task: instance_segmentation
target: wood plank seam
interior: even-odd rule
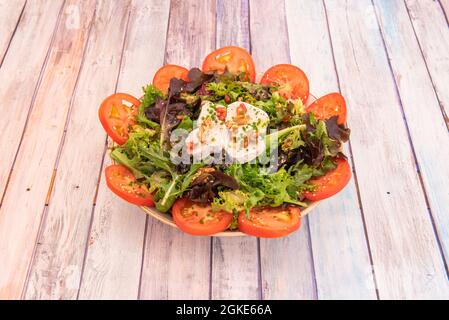
[[[141,272],[139,280],[139,289],[138,296],[141,300],[142,292],[142,287],[144,271],[144,267],[146,254],[145,254],[148,249],[149,245],[147,241],[149,220],[150,219],[147,215],[145,222],[145,229],[142,250],[142,259]],[[169,7],[167,28],[166,29],[165,40],[164,53],[164,57],[163,61],[164,65],[168,62],[168,56],[167,50],[169,43],[168,39],[169,37],[170,28],[172,23],[172,17],[174,1],[171,1]],[[211,299],[212,289],[212,281],[211,283],[212,275],[212,253],[213,241],[211,237],[209,240],[209,279],[208,294],[208,298]],[[215,47],[216,45],[216,35],[215,37]],[[216,19],[215,21],[215,29],[216,27]],[[185,66],[188,67],[193,67],[191,66]]]
[[[260,240],[261,239],[257,238],[257,250],[258,268],[258,280],[259,294],[259,298],[260,300],[264,300],[263,287],[262,267],[261,256],[261,247]]]
[[[108,147],[108,137],[106,134],[105,141],[105,148],[103,154],[99,172],[97,180],[97,184],[94,197],[92,208],[92,213],[90,218],[89,227],[85,244],[85,248],[82,266],[81,270],[80,279],[77,292],[76,299],[79,300],[81,285],[82,285],[85,268],[89,247],[91,235],[96,206],[96,201],[98,193],[100,182],[101,176],[103,171],[105,156],[106,158]],[[123,63],[123,58],[126,45],[128,34],[130,17],[131,11],[131,6],[128,9],[127,19],[125,27],[125,32],[122,46],[121,53],[117,75],[115,82],[114,92],[117,92],[117,89]]]
[[[251,28],[251,1],[249,0],[247,0],[248,12],[248,27],[249,45],[249,51],[251,55],[252,53],[252,45]]]
[[[438,100],[442,115],[448,129],[449,131],[449,119],[443,107],[442,101],[438,93],[438,90],[436,90],[436,86],[432,76],[430,72],[428,64],[426,59],[424,53],[422,46],[413,23],[410,11],[406,1],[404,0],[403,0],[410,22],[415,38],[419,47],[421,56],[433,87],[437,100]],[[442,11],[442,14],[446,17],[446,21],[448,21],[447,19],[446,12],[444,11],[440,1],[439,0],[440,7]],[[383,35],[382,38],[383,40]],[[396,86],[397,88],[397,83]]]
[[[260,238],[257,238],[257,249],[258,269],[258,279],[259,295],[259,299],[262,300],[264,299],[263,296],[262,268],[261,257],[261,251]],[[251,27],[251,9],[250,2],[251,1],[247,0],[248,12],[248,33],[249,51],[251,55],[252,53],[252,48]]]
[[[210,237],[210,243],[209,256],[210,254],[209,261],[209,300],[212,300],[213,286],[213,237]]]
[[[19,68],[17,76],[24,81],[31,75],[33,79],[26,92],[28,101],[19,108],[21,110],[20,123],[15,126],[9,125],[13,133],[16,127],[23,127],[27,119],[28,107],[32,99],[32,95],[39,78],[39,72],[45,60],[49,47],[50,52],[31,111],[15,162],[6,195],[2,205],[2,238],[7,240],[1,250],[5,255],[5,267],[0,291],[4,297],[20,298],[24,288],[42,223],[43,214],[40,210],[45,207],[47,193],[54,169],[54,165],[65,119],[70,105],[70,98],[74,90],[86,42],[92,10],[82,11],[81,28],[71,28],[61,16],[61,9],[68,8],[68,2],[58,0],[53,2],[30,2],[24,14],[23,22],[19,27],[18,34],[12,43],[10,50],[19,53],[28,42],[22,39],[31,40],[38,57],[23,65],[10,54],[5,61],[3,72],[9,75],[14,74],[12,66]],[[10,152],[8,170],[11,165],[22,132],[17,130],[14,137],[14,144],[10,146]],[[56,101],[54,112],[48,112],[49,103]],[[49,132],[48,139],[39,140],[40,135]],[[22,193],[23,197],[18,203],[15,195]],[[19,86],[18,80],[13,77],[11,81]],[[55,26],[57,26],[56,35],[52,41]],[[40,160],[29,163],[35,156]],[[94,3],[90,2],[88,7],[92,8]],[[4,169],[3,176],[9,174]],[[45,42],[40,41],[43,35]],[[14,87],[9,87],[9,91]],[[44,88],[54,88],[49,90]]]
[[[18,19],[14,29],[8,41],[8,43],[5,51],[2,57],[1,56],[0,66],[0,70],[2,66],[6,56],[8,52],[12,41],[15,35],[19,25],[22,19],[23,13],[24,13],[27,2],[27,0],[26,0],[21,10],[21,12]]]
[[[313,285],[313,287],[315,299],[318,299],[318,288],[315,269],[315,265],[313,253],[313,246],[311,237],[310,232],[311,232],[310,227],[310,225],[307,217],[303,218],[305,224],[308,231],[308,237],[309,246],[311,261]],[[284,21],[285,28],[287,35],[287,39],[286,44],[290,62],[291,62],[291,58],[290,53],[291,53],[290,44],[290,40],[288,36],[289,32],[287,20],[286,15]],[[285,0],[283,2],[284,10],[283,8],[284,14],[286,9],[285,3]],[[261,287],[261,299],[263,295],[263,291]],[[261,263],[260,259],[259,258],[259,263]],[[262,276],[260,276],[261,278],[261,282],[262,280]],[[257,240],[260,242],[260,239]],[[259,251],[260,253],[260,248]]]
[[[420,183],[424,196],[427,208],[437,242],[440,252],[446,271],[449,277],[448,264],[444,255],[442,246],[439,235],[438,230],[435,223],[430,203],[424,183],[416,153],[414,144],[410,133],[410,129],[407,120],[401,96],[396,78],[394,75],[393,70],[391,63],[390,55],[387,49],[383,33],[380,27],[380,22],[378,14],[374,4],[373,0],[371,0],[372,5],[375,13],[384,49],[388,59],[387,59],[391,74],[395,84],[395,88],[398,98],[408,137],[409,143],[410,143],[414,161],[417,167],[417,171]],[[441,107],[441,103],[439,99],[431,76],[428,69],[419,41],[415,32],[409,11],[405,1],[404,1],[410,21],[413,30],[425,65],[430,79],[434,88],[434,92],[437,98]],[[443,115],[445,115],[443,109],[441,108]],[[447,121],[445,121],[447,126]]]
[[[29,119],[34,106],[37,94],[41,85],[45,69],[46,69],[50,55],[51,49],[54,43],[56,36],[57,30],[62,18],[62,12],[65,5],[66,0],[62,4],[58,13],[58,17],[55,25],[47,52],[39,74],[38,80],[35,87],[27,114],[25,122],[23,127],[22,132],[14,157],[13,161],[11,165],[3,193],[0,200],[0,208],[2,207],[3,201],[6,194],[11,177],[17,158],[19,151],[21,147],[26,129],[28,125]],[[3,56],[6,57],[6,54]]]
[[[48,207],[49,206],[45,205],[42,211],[42,216],[41,220],[39,224],[38,231],[35,244],[34,245],[31,259],[27,268],[27,273],[25,279],[25,280],[21,293],[20,298],[21,300],[25,300],[25,296],[28,289],[29,279],[30,279],[32,267],[34,263],[37,250],[37,248],[40,244],[40,239],[43,231],[47,216]]]
[[[217,32],[218,28],[218,9],[217,4],[218,6],[218,0],[216,0],[215,17],[214,16],[215,20],[214,28],[215,26],[214,33],[215,34],[214,41],[215,41],[214,46],[216,50],[217,48],[218,40],[218,36]],[[197,66],[200,68],[201,68],[201,66]]]
[[[141,266],[140,271],[138,288],[137,295],[137,299],[140,300],[141,294],[141,288],[143,271],[145,254],[146,240],[148,229],[148,216],[146,216],[145,221],[144,233],[142,251]],[[129,26],[129,22],[132,8],[129,8],[128,15],[128,19],[126,24],[126,28],[123,45],[121,58],[119,63],[120,63],[119,71],[117,77],[116,81],[115,92],[117,92],[117,88],[122,68],[123,57],[126,47],[126,43],[128,38]],[[103,167],[108,147],[108,138],[106,138],[106,147],[104,155],[103,153],[103,158],[101,168],[99,174],[96,193],[95,194],[95,201],[98,194],[99,185],[100,185],[101,174],[103,171]],[[90,236],[93,220],[93,216],[92,214],[90,229],[89,227],[89,236]],[[88,245],[86,247],[85,260],[87,256]],[[95,210],[95,204],[94,202],[93,214]],[[167,26],[166,37],[168,33],[168,28]],[[84,268],[85,261],[83,263],[83,272]],[[170,16],[171,9],[169,12],[169,18]],[[79,298],[79,291],[78,296]]]
[[[164,54],[163,65],[167,64],[167,50],[168,44],[167,39],[168,39],[171,22],[172,14],[172,7],[173,3],[172,0],[170,0],[169,10],[168,15],[168,19],[166,31],[165,37]]]
[[[308,231],[309,229],[308,236],[308,240],[310,244],[310,249],[311,265],[314,289],[315,295],[315,299],[319,301],[319,296],[317,279],[314,254],[313,248],[313,244],[311,234],[311,230],[310,226],[309,219],[310,218],[306,217],[304,222],[307,226]]]
[[[372,244],[371,249],[374,258],[376,274],[381,276],[378,282],[380,298],[443,297],[447,292],[447,277],[428,217],[424,196],[420,189],[410,144],[394,144],[395,139],[406,140],[407,130],[402,124],[400,108],[394,82],[389,77],[388,57],[384,52],[381,36],[374,30],[379,27],[370,1],[351,1],[352,6],[336,1],[326,1],[333,40],[337,45],[334,50],[338,70],[344,80],[340,83],[343,91],[348,93],[349,100],[360,105],[360,119],[354,128],[359,133],[352,142],[355,159],[357,155],[357,171],[360,177],[360,188],[361,198],[366,207],[367,231]],[[389,135],[393,140],[382,140],[376,145],[366,148],[370,138],[366,132],[378,139]],[[378,134],[369,125],[373,120],[383,126],[382,134]],[[379,162],[370,165],[369,161],[379,156],[388,162],[388,167]],[[384,114],[391,111],[391,117],[385,118],[374,108],[377,104]],[[388,196],[390,192],[383,192],[382,187],[393,188],[394,196]],[[378,81],[378,73],[386,74],[383,81]],[[350,46],[353,46],[353,56],[347,54]],[[376,186],[380,192],[375,193],[371,186]],[[346,21],[340,22],[346,14]],[[367,15],[372,15],[371,19],[366,19]],[[370,177],[377,179],[371,183]]]
[[[308,239],[310,251],[311,263],[312,270],[313,286],[314,291],[315,299],[318,299],[318,288],[316,276],[315,265],[313,251],[313,245],[310,232],[311,232],[308,217],[305,217],[305,224],[307,228],[308,232]],[[291,53],[290,46],[290,40],[288,36],[287,35],[287,41],[286,41],[289,54],[289,58],[291,61],[290,51]],[[284,24],[288,35],[288,28],[287,19],[285,19]],[[285,0],[284,3],[284,13],[285,11]]]
[[[410,145],[420,184],[424,197],[430,221],[431,221],[432,227],[438,246],[443,263],[445,267],[446,273],[449,276],[448,264],[445,255],[444,257],[443,249],[438,230],[434,219],[432,210],[430,202],[428,197],[428,193],[424,184],[423,177],[420,168],[419,162],[416,153],[416,149],[413,141],[411,135],[410,128],[407,121],[407,117],[405,113],[402,99],[397,80],[394,74],[393,68],[391,63],[390,54],[387,49],[384,36],[380,26],[380,19],[377,11],[374,4],[373,0],[370,1],[372,5],[376,16],[376,20],[378,25],[381,38],[384,50],[387,57],[388,64],[390,71],[392,79],[393,78],[395,89],[398,99],[402,116],[405,126],[409,143]],[[427,65],[424,59],[423,55],[423,61],[426,66],[427,71],[433,85],[433,82],[427,68]],[[439,103],[440,101],[437,94],[434,86],[433,86],[435,95],[436,95]],[[410,15],[406,6],[406,8],[410,19],[411,19]],[[419,46],[421,51],[421,55],[422,53],[421,46]],[[419,45],[419,42],[417,37],[416,39]],[[444,114],[444,111],[441,107],[441,110]],[[405,6],[407,4],[404,2]],[[410,21],[413,27],[411,20]],[[415,35],[416,38],[416,32]]]
[[[373,279],[377,300],[380,300],[380,297],[378,288],[376,272],[375,272],[373,259],[371,250],[371,246],[370,241],[368,236],[366,220],[365,216],[364,209],[361,198],[360,190],[359,185],[355,162],[354,160],[351,142],[352,141],[348,141],[348,147],[350,151],[350,160],[352,168],[353,177],[356,188],[357,197],[362,219],[365,239],[367,245],[370,263],[371,265],[371,272]],[[340,86],[340,82],[338,85]]]
[[[315,269],[315,264],[313,254],[313,246],[311,237],[310,232],[311,232],[309,223],[307,217],[305,217],[305,222],[308,232],[308,238],[311,261],[312,272],[313,286],[313,287],[315,299],[318,299],[318,288]],[[287,18],[285,18],[284,22],[286,31],[287,33],[287,39],[286,43],[287,47],[287,51],[289,56],[289,62],[291,62],[290,49],[290,40],[288,36],[288,27]],[[284,10],[283,8],[285,14],[286,7],[285,9],[285,0],[283,2]],[[261,287],[261,297],[263,291]],[[260,242],[260,239],[257,240]]]
[[[82,55],[81,62],[75,82],[74,88],[72,92],[64,127],[65,128],[58,147],[57,156],[55,160],[54,168],[52,177],[49,186],[39,226],[35,244],[33,249],[32,256],[29,263],[27,273],[21,295],[21,299],[24,299],[28,286],[30,275],[30,273],[36,257],[37,247],[39,244],[39,240],[43,232],[47,216],[48,206],[50,202],[55,180],[56,175],[57,171],[57,164],[59,160],[63,147],[65,138],[65,130],[68,124],[73,106],[74,100],[75,94],[76,96],[79,80],[79,76],[83,67],[84,63],[85,55],[87,51],[89,41],[95,15],[96,7],[93,14],[92,18],[89,23],[88,28],[86,39],[86,45],[84,46]],[[64,0],[60,13],[65,6],[66,2]],[[55,30],[56,31],[60,22],[58,20],[57,26]]]
[[[95,210],[95,206],[94,204],[91,211],[91,215],[89,223],[88,232],[86,238],[82,264],[79,283],[76,296],[76,300],[79,300],[80,291],[84,273],[85,266],[87,258],[87,252],[89,248],[91,232],[93,223],[93,218]],[[100,173],[101,175],[101,170]]]
[[[354,182],[357,195],[358,203],[363,224],[364,233],[365,239],[367,245],[370,263],[372,267],[371,269],[377,300],[380,299],[377,282],[376,275],[374,268],[374,264],[371,249],[371,247],[367,231],[366,221],[362,202],[360,193],[360,189],[357,176],[356,167],[354,159],[352,149],[351,142],[349,139],[348,143],[350,163],[351,163]],[[333,43],[332,38],[332,33],[330,32],[330,28],[326,4],[324,0],[322,2],[326,19],[327,30],[329,35],[330,46],[331,50],[334,68],[334,71],[336,75],[339,92],[341,92],[341,81],[338,73],[335,56]]]
[[[143,272],[145,260],[145,251],[149,249],[147,249],[147,240],[148,226],[150,217],[146,216],[145,223],[145,228],[143,242],[142,251],[141,270],[139,279],[138,294],[138,299],[141,300],[142,286],[142,282]],[[172,6],[174,2],[170,1],[168,16],[168,21],[166,30],[164,52],[164,62],[163,60],[164,65],[167,64],[167,56],[168,58],[167,51],[168,41],[167,41],[169,33],[171,21],[172,13]],[[211,236],[210,241],[209,258],[210,262],[209,269],[209,300],[212,296],[212,261],[213,239]],[[215,48],[216,46],[216,36],[215,38]],[[217,22],[215,20],[215,27]]]
[[[103,152],[101,160],[101,166],[100,171],[99,171],[97,180],[96,187],[93,200],[93,210],[96,205],[98,194],[99,187],[100,183],[101,175],[103,167],[103,163],[107,154],[109,148],[108,147],[108,139],[106,138]]]
[[[145,246],[145,254],[143,274],[141,278],[141,290],[140,295],[141,299],[156,298],[193,298],[208,299],[210,282],[210,238],[191,237],[148,218],[148,225],[147,240]],[[171,1],[166,9],[169,14],[168,32],[163,34],[159,41],[161,45],[160,53],[165,46],[165,53],[159,57],[161,62],[183,65],[188,68],[192,66],[198,66],[206,53],[212,51],[215,45],[215,35],[212,34],[215,28],[215,1],[201,2],[201,6],[198,1]],[[193,246],[194,256],[185,252],[186,246]],[[166,242],[161,243],[162,239],[167,240],[172,249],[171,253],[165,246]],[[184,250],[179,254],[173,254],[173,250]],[[198,13],[202,18],[201,24],[198,21]],[[157,255],[160,255],[160,260],[154,260]],[[179,274],[180,268],[187,271]],[[166,38],[171,40],[163,43]],[[148,254],[154,250],[154,254]],[[188,289],[188,292],[181,292]],[[188,281],[184,278],[188,276]]]
[[[442,0],[438,0],[438,2],[442,11],[442,12],[446,19],[446,21],[448,24],[449,26],[449,19],[448,14],[445,9],[442,2],[440,1]]]
[[[256,290],[251,290],[251,299],[261,299],[262,288],[260,274],[260,241],[258,238],[249,237],[235,241],[240,244],[234,247],[233,240],[211,238],[210,249],[210,260],[209,299],[220,299],[228,297],[238,291],[243,294],[250,290],[250,286],[240,289],[235,285],[242,285],[237,280],[239,276],[244,278],[243,272],[238,275],[233,275],[233,271],[229,271],[230,275],[225,276],[220,272],[222,268],[227,269],[228,258],[234,250],[243,256],[248,245],[254,246],[253,257],[250,263],[254,263],[255,268],[245,272],[250,272],[254,277],[252,285],[255,284]],[[229,1],[223,0],[217,2],[217,6],[215,11],[214,38],[215,43],[214,46],[215,49],[226,46],[240,46],[247,50],[251,53],[250,39],[249,0]],[[247,267],[247,261],[232,265],[242,268]],[[229,287],[229,290],[223,289],[223,286]],[[234,19],[229,19],[229,17],[234,17]]]
[[[145,250],[147,243],[146,238],[147,240],[148,226],[148,219],[150,218],[152,218],[148,216],[150,215],[146,215],[145,220],[145,225],[143,242],[141,260],[141,265],[139,278],[138,291],[138,295],[137,299],[140,300],[141,300],[141,289],[143,273],[145,257]]]
[[[128,11],[128,15],[126,24],[125,28],[126,28],[124,36],[122,48],[122,52],[119,63],[119,68],[116,79],[115,84],[114,92],[116,93],[117,91],[119,79],[122,67],[124,51],[125,50],[126,42],[128,34],[129,22],[131,10],[129,7]],[[108,148],[109,150],[108,141],[108,137],[109,136],[105,135],[105,145],[103,153],[102,160],[98,177],[97,182],[97,186],[94,197],[93,203],[93,207],[95,207],[96,201],[98,194],[98,192],[101,176],[103,169],[104,160],[107,154]]]
[[[78,90],[78,86],[79,78],[81,71],[84,67],[85,55],[89,46],[90,35],[91,33],[92,27],[94,23],[93,18],[89,23],[86,44],[84,49],[82,58],[78,74],[76,80],[74,89],[69,103],[69,107],[66,118],[64,124],[64,128],[60,143],[59,144],[56,158],[54,166],[54,170],[49,187],[45,203],[48,206],[52,197],[52,193],[59,162],[64,148],[64,144],[66,139],[66,134],[69,123],[73,109],[74,99]],[[95,18],[96,6],[93,13],[93,17]]]
[[[261,262],[262,294],[263,299],[295,298],[300,299],[316,299],[316,285],[312,270],[311,249],[308,237],[309,228],[303,223],[303,230],[283,239],[260,239],[260,258]],[[253,59],[262,73],[274,64],[291,62],[291,56],[290,52],[291,44],[288,39],[285,4],[283,0],[266,2],[254,1],[250,2],[251,44]],[[299,261],[303,266],[301,274],[289,274],[290,265]],[[277,50],[267,50],[270,46]],[[267,20],[273,23],[267,24]]]

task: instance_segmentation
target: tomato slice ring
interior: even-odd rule
[[[223,73],[226,69],[230,72],[234,74],[242,73],[246,73],[249,77],[249,79],[242,79],[248,81],[255,82],[256,74],[255,65],[253,60],[249,52],[244,49],[240,47],[234,46],[227,46],[216,50],[209,54],[205,59],[202,66],[202,72],[208,72],[215,71],[219,73]]]
[[[188,71],[186,68],[176,65],[167,64],[160,68],[155,74],[152,81],[153,85],[161,91],[166,94],[168,92],[170,81],[173,78],[181,79],[188,82]]]
[[[296,99],[300,98],[305,104],[309,96],[309,81],[307,77],[303,71],[299,68],[293,65],[289,64],[278,64],[268,69],[262,77],[261,84],[279,86],[280,88],[277,92],[283,97],[287,99]]]
[[[129,126],[136,124],[135,115],[137,114],[138,108],[141,102],[136,98],[128,94],[122,93],[116,93],[106,98],[99,107],[99,118],[102,125],[107,133],[114,141],[120,145],[124,144],[128,140]]]
[[[347,112],[346,103],[344,97],[339,93],[330,93],[320,98],[315,101],[309,106],[306,109],[307,112],[312,112],[317,119],[324,120],[331,118],[333,116],[338,116],[337,124],[343,124],[346,122]]]
[[[334,195],[340,191],[348,184],[351,177],[351,169],[348,161],[342,158],[336,158],[337,167],[335,169],[329,172],[325,175],[308,181],[316,186],[316,190],[312,192],[308,191],[304,193],[305,198],[311,201],[317,201],[325,199],[330,197]]]
[[[180,198],[173,204],[172,211],[173,219],[176,225],[184,232],[193,235],[211,235],[226,230],[232,222],[233,214],[224,211],[214,212],[209,204],[204,204],[193,202],[185,198]]]
[[[128,202],[136,205],[154,207],[153,196],[147,189],[144,185],[139,185],[137,181],[131,171],[122,165],[109,165],[105,170],[106,183],[110,190],[117,195]]]
[[[240,212],[238,220],[239,230],[246,234],[258,237],[271,238],[283,237],[299,229],[301,224],[300,209],[292,206],[286,207],[261,207],[250,209],[249,218],[247,217],[246,212]]]

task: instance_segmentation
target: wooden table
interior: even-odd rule
[[[284,1],[230,0],[145,0],[101,1],[85,0],[0,0],[0,146],[0,298],[51,299],[210,299],[326,299],[349,298],[362,299],[449,298],[448,266],[449,252],[449,150],[448,120],[449,106],[449,0],[288,0]],[[97,117],[98,107],[103,98],[115,91],[127,92],[139,96],[143,85],[150,82],[155,71],[165,63],[199,66],[206,54],[218,47],[233,44],[250,50],[260,73],[275,63],[292,63],[301,67],[309,76],[312,92],[317,96],[340,90],[347,99],[352,137],[346,151],[352,164],[354,178],[344,191],[321,205],[305,219],[299,232],[281,239],[191,237],[149,218],[138,208],[121,201],[106,188],[102,171],[110,161],[106,155],[107,139]]]

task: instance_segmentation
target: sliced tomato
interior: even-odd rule
[[[288,207],[260,207],[251,209],[248,218],[246,212],[240,213],[238,220],[239,230],[247,234],[258,237],[269,238],[275,238],[285,236],[297,230],[301,225],[300,209],[296,207],[290,206]]]
[[[346,122],[347,112],[346,103],[344,97],[339,93],[330,93],[320,98],[315,101],[309,106],[306,109],[307,112],[312,112],[317,119],[324,120],[328,119],[334,116],[338,116],[337,124],[343,124]]]
[[[125,167],[121,165],[109,165],[105,170],[106,182],[111,191],[123,199],[127,201],[136,205],[143,206],[147,206],[151,207],[154,206],[153,196],[144,185],[139,185],[137,181],[131,171]]]
[[[293,65],[289,64],[279,64],[268,69],[262,77],[261,82],[262,84],[279,86],[278,93],[283,97],[287,99],[296,99],[300,98],[304,104],[307,100],[309,95],[309,81],[307,77],[303,71],[299,68]]]
[[[250,54],[244,49],[240,47],[234,46],[227,46],[214,51],[207,56],[204,61],[202,67],[203,72],[216,71],[222,74],[226,69],[230,72],[234,74],[242,73],[247,74],[249,78],[243,80],[254,82],[256,77],[256,73],[255,66],[254,62]]]
[[[211,235],[226,230],[231,224],[233,216],[231,213],[223,211],[213,212],[211,206],[208,204],[204,204],[193,202],[185,198],[181,198],[175,202],[172,208],[173,219],[176,225],[183,231],[192,235]]]
[[[177,65],[173,65],[169,64],[170,65],[165,65],[158,70],[155,74],[153,80],[153,85],[166,94],[168,91],[170,80],[173,78],[181,79],[188,82],[188,70],[185,68]]]
[[[136,124],[135,118],[140,101],[136,98],[130,95],[123,93],[116,93],[105,99],[100,106],[99,111],[99,115],[100,121],[109,136],[117,143],[121,145],[125,143],[128,139],[129,130],[129,126]]]
[[[333,170],[329,172],[325,175],[321,177],[310,180],[310,182],[316,186],[316,190],[312,192],[305,192],[304,194],[305,198],[311,201],[316,201],[324,199],[330,197],[334,195],[343,189],[348,183],[351,177],[351,170],[349,164],[347,160],[341,158],[337,158],[336,161],[337,167]]]

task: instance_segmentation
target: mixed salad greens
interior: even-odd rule
[[[336,93],[325,96],[308,105],[309,90],[307,77],[299,68],[289,65],[277,65],[266,72],[260,83],[255,83],[255,68],[251,56],[239,47],[225,47],[210,54],[206,59],[202,69],[194,68],[188,70],[170,64],[161,68],[152,83],[143,88],[143,97],[138,99],[125,94],[116,94],[105,100],[100,108],[100,119],[107,132],[117,144],[112,148],[110,156],[118,164],[107,168],[106,174],[109,187],[121,197],[135,204],[151,206],[162,212],[172,212],[175,223],[185,232],[198,235],[212,234],[229,229],[238,229],[252,235],[266,237],[283,236],[297,229],[300,223],[300,208],[308,206],[308,201],[321,200],[341,190],[350,179],[350,168],[341,151],[341,144],[349,139],[349,130],[346,126],[346,107],[343,97]],[[239,153],[241,148],[254,151],[248,162],[236,156],[228,156],[231,150]],[[237,138],[231,132],[240,132],[244,143],[236,147]],[[245,133],[249,129],[252,133],[253,140],[249,140]],[[205,154],[209,146],[220,146]],[[222,140],[231,131],[229,142]],[[195,154],[195,148],[201,151]]]

